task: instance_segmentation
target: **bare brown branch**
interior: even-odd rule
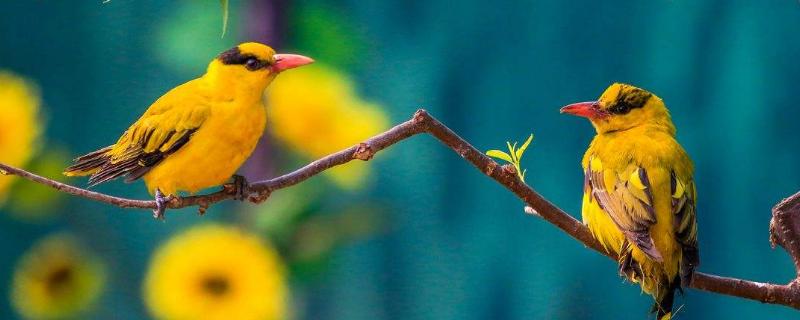
[[[798,279],[800,279],[800,192],[799,192],[785,199],[775,206],[772,211],[773,216],[770,222],[770,238],[773,248],[776,244],[783,247],[789,253],[793,260],[796,268]]]
[[[250,187],[250,201],[256,203],[262,202],[274,191],[295,185],[328,169],[356,159],[367,161],[383,149],[417,134],[425,133],[432,135],[487,176],[493,179],[519,197],[534,213],[551,223],[587,247],[615,259],[594,238],[585,225],[548,201],[530,187],[519,180],[514,170],[507,170],[475,148],[424,110],[418,110],[412,119],[402,123],[357,145],[324,157],[290,173],[271,179],[254,183]],[[757,282],[696,272],[690,286],[696,289],[800,309],[800,284],[795,280],[785,285]],[[771,239],[789,251],[800,271],[800,192],[777,205],[773,210],[773,219],[771,225]],[[68,185],[16,168],[0,163],[0,173],[14,175],[52,187],[63,192],[125,208],[156,208],[156,202],[119,198]],[[168,206],[173,209],[194,206],[205,208],[210,205],[234,197],[234,189],[229,187],[211,194],[173,199]]]

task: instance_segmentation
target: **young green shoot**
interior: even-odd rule
[[[521,159],[534,137],[532,133],[523,144],[517,149],[517,142],[515,141],[514,143],[506,142],[509,152],[507,153],[503,151],[494,149],[486,152],[487,155],[494,158],[503,160],[513,165],[521,181],[524,182],[525,180],[525,174],[527,169],[521,169]]]

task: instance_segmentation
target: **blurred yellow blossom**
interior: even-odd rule
[[[256,236],[247,234],[234,227],[215,225],[202,225],[191,229],[175,236],[158,249],[151,261],[144,285],[145,301],[152,315],[158,319],[237,319],[241,320],[258,319],[286,319],[288,295],[283,263],[276,251]]]
[[[36,143],[41,131],[39,120],[40,99],[36,87],[29,82],[9,72],[0,70],[0,111],[3,111],[0,115],[0,162],[13,166],[22,167],[26,165],[37,149]],[[0,204],[4,200],[13,178],[6,176],[0,176]]]
[[[271,132],[275,137],[294,151],[310,158],[318,158],[354,145],[375,134],[382,132],[388,128],[388,118],[378,105],[363,100],[356,93],[352,81],[344,75],[319,63],[282,74],[271,86],[268,93],[268,106]],[[340,186],[352,188],[361,184],[367,173],[367,166],[361,163],[351,163],[325,172]]]
[[[82,248],[74,237],[68,234],[56,234],[39,241],[19,261],[14,272],[11,296],[13,305],[20,315],[27,319],[57,319],[74,318],[79,316],[90,308],[100,295],[105,281],[105,275],[103,266],[99,259],[89,254]]]
[[[47,186],[27,180],[21,179],[13,184],[13,196],[7,199],[7,206],[11,215],[21,220],[28,222],[43,222],[62,212],[58,209],[63,205],[65,199],[64,194],[60,192],[55,192],[48,186]],[[47,149],[37,153],[37,156],[29,162],[27,166],[28,170],[44,177],[58,180],[62,175],[63,169],[70,164],[71,160],[68,152],[56,146],[49,145]]]

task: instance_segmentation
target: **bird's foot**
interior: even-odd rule
[[[240,175],[233,175],[234,200],[245,201],[249,197],[250,191],[249,183],[245,177]]]
[[[233,182],[224,185],[223,190],[228,193],[233,193],[233,200],[245,201],[249,201],[252,203],[258,204],[266,200],[272,191],[266,190],[252,190],[248,182],[245,177],[238,175],[233,175]]]
[[[171,195],[165,196],[160,190],[156,189],[155,194],[156,209],[153,212],[153,217],[159,220],[165,220],[165,212],[167,208],[168,203],[175,197]]]

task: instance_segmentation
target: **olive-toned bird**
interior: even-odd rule
[[[250,42],[241,44],[222,53],[210,63],[204,75],[174,88],[156,100],[142,116],[112,145],[75,159],[75,163],[63,173],[68,176],[91,176],[88,183],[92,186],[124,176],[127,183],[143,177],[149,192],[155,194],[158,207],[155,211],[156,218],[162,218],[168,197],[183,191],[194,193],[202,189],[223,184],[230,179],[254,149],[265,128],[266,112],[262,99],[264,90],[281,71],[312,63],[313,59],[304,56],[289,54],[276,54],[272,48],[263,44]],[[243,197],[243,178],[236,176],[239,188],[239,196]]]
[[[631,281],[640,284],[642,289],[656,299],[652,310],[660,320],[671,318],[675,290],[689,284],[694,269],[699,265],[695,211],[696,194],[693,178],[693,165],[688,155],[675,138],[676,131],[666,106],[660,98],[650,92],[630,85],[614,83],[595,101],[572,104],[562,108],[561,112],[589,118],[597,133],[583,157],[582,165],[585,173],[582,211],[583,219],[595,237],[606,249],[619,257],[619,273]]]

